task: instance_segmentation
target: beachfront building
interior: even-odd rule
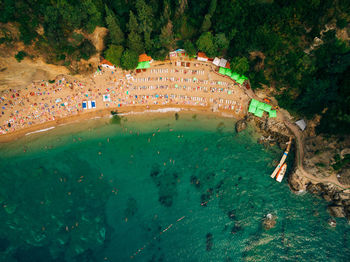
[[[100,66],[105,67],[103,68],[108,68],[114,70],[116,68],[112,63],[105,59],[103,59],[100,64]]]
[[[200,61],[207,62],[209,58],[208,58],[204,52],[198,52],[197,56],[197,60]]]
[[[170,59],[173,58],[181,57],[186,55],[186,51],[183,49],[177,49],[177,50],[169,52],[169,55]]]
[[[304,119],[301,119],[295,122],[295,124],[302,130],[300,131],[304,131],[306,127],[306,121],[305,123]]]

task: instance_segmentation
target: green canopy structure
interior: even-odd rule
[[[256,116],[261,117],[263,116],[264,111],[261,109],[257,109],[255,113]]]
[[[232,73],[231,69],[226,68],[226,70],[225,74],[230,77],[231,77]]]
[[[249,107],[248,112],[253,113],[251,114],[255,114],[256,110],[256,107],[251,103]]]
[[[242,84],[243,84],[245,80],[240,78],[236,80],[237,83]]]
[[[272,118],[277,116],[277,114],[276,110],[272,110],[272,106],[268,104],[264,103],[254,99],[252,99],[249,106],[248,111],[249,112],[255,115],[255,116],[262,117],[264,112],[265,112],[269,113],[269,117]]]
[[[277,117],[277,114],[276,110],[270,110],[269,115],[270,118],[274,118]]]
[[[226,68],[222,67],[219,68],[219,73],[225,75],[226,73]]]
[[[234,71],[231,75],[231,78],[236,81],[239,79],[239,74],[238,74],[235,72]]]
[[[264,109],[265,111],[270,112],[271,108],[271,105],[265,104],[267,103],[263,103]]]
[[[145,69],[150,68],[150,64],[149,61],[145,61],[143,62],[139,62],[137,67],[135,68],[138,69]]]
[[[260,102],[254,99],[251,100],[251,105],[255,107],[257,107],[259,103]]]

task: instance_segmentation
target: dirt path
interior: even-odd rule
[[[285,119],[284,123],[289,130],[295,135],[296,141],[296,164],[297,164],[296,168],[299,169],[300,173],[305,177],[310,180],[317,183],[325,183],[323,184],[329,183],[334,185],[342,189],[349,189],[350,187],[342,184],[339,182],[335,174],[333,174],[328,177],[322,178],[313,176],[313,175],[308,172],[303,168],[304,148],[304,137],[302,133],[296,125]]]
[[[335,174],[330,175],[329,177],[321,178],[314,176],[308,172],[303,168],[304,150],[304,138],[303,134],[297,126],[289,119],[287,115],[283,110],[279,110],[279,114],[277,114],[277,120],[283,121],[285,125],[294,135],[296,139],[296,167],[304,177],[316,183],[322,183],[326,184],[329,183],[334,185],[342,189],[350,189],[350,185],[344,185],[339,182]],[[250,88],[249,90],[245,90],[245,92],[251,99],[261,100]]]

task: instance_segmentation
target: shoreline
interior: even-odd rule
[[[141,114],[146,114],[178,112],[189,112],[214,115],[230,118],[237,120],[240,120],[234,114],[230,114],[230,112],[220,111],[213,112],[209,107],[188,106],[184,105],[154,105],[152,106],[128,106],[103,109],[99,109],[92,111],[81,113],[75,115],[69,116],[52,121],[47,122],[38,124],[18,130],[6,134],[0,135],[0,143],[9,143],[13,141],[28,135],[35,134],[47,131],[63,125],[94,119],[100,118],[111,117],[111,111],[116,110],[118,111],[118,115],[123,116]]]

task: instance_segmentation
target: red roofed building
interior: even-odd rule
[[[144,53],[144,54],[139,55],[139,62],[144,62],[149,61],[151,64],[153,61],[152,57],[148,56],[146,56],[148,55]]]
[[[103,59],[100,64],[101,66],[106,68],[115,69],[115,67],[112,63],[105,59]]]
[[[197,56],[197,60],[206,62],[207,60],[208,62],[208,58],[204,52],[198,52]]]

